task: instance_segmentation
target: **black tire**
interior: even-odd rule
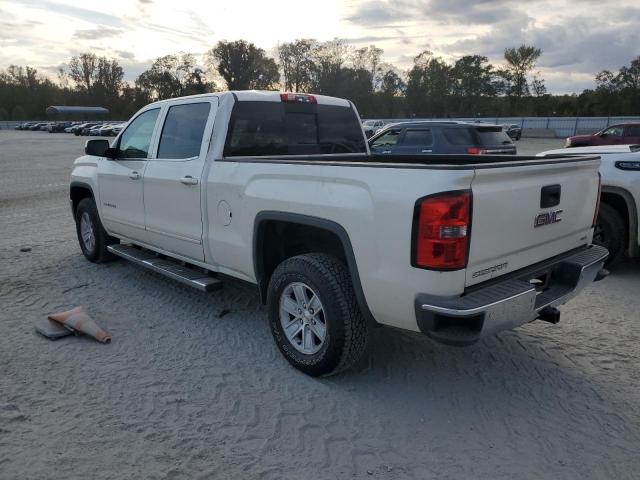
[[[606,266],[611,266],[618,262],[624,255],[626,244],[626,230],[625,223],[620,213],[613,207],[606,203],[601,203],[596,223],[594,235],[593,243],[603,246],[609,250],[609,256],[606,262]]]
[[[360,359],[366,350],[368,339],[368,325],[358,306],[349,272],[346,266],[333,256],[319,253],[310,253],[287,259],[278,266],[271,277],[268,288],[267,303],[271,331],[278,347],[289,363],[299,370],[311,376],[336,374],[350,367]],[[285,334],[280,319],[280,300],[286,288],[292,284],[300,282],[306,284],[315,292],[322,304],[326,328],[326,334],[319,351],[312,354],[306,354],[297,350]]]
[[[76,209],[75,216],[77,237],[82,251],[86,259],[94,263],[102,263],[115,258],[107,249],[107,246],[112,244],[119,243],[119,239],[109,236],[102,226],[94,200],[91,198],[84,198],[79,203]],[[82,217],[87,214],[88,223],[93,234],[94,241],[92,247],[85,242],[81,230]]]

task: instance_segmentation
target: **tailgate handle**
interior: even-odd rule
[[[556,206],[560,204],[561,194],[561,185],[558,184],[554,185],[550,185],[543,187],[541,191],[540,208],[548,208]]]

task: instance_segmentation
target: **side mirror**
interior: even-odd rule
[[[110,149],[109,141],[102,139],[96,139],[92,140],[87,140],[85,147],[85,155],[97,156],[101,157],[106,156],[106,152]]]
[[[604,132],[601,132],[599,136],[603,138],[608,136],[608,134]]]

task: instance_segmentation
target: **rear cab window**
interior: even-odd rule
[[[319,104],[257,101],[237,101],[233,108],[224,149],[224,157],[251,156],[296,155],[366,153],[366,144],[361,125],[355,112],[351,107]]]

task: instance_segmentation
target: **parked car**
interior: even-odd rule
[[[569,150],[564,149],[545,151],[537,155],[543,157],[557,155],[598,155],[601,159],[600,172],[602,180],[602,192],[600,198],[600,208],[596,224],[594,236],[594,243],[604,246],[609,250],[610,254],[607,264],[611,265],[622,259],[625,253],[631,258],[640,257],[640,145],[615,145],[613,146],[601,146],[579,147]]]
[[[35,131],[37,131],[47,124],[46,122],[39,122],[33,124],[28,127],[28,130]]]
[[[383,127],[384,127],[385,123],[383,120],[367,120],[362,123],[364,133],[368,139],[372,136]]]
[[[625,123],[608,127],[592,135],[578,135],[566,138],[565,147],[597,146],[602,145],[631,144],[640,144],[640,123]]]
[[[120,123],[113,126],[111,130],[111,134],[112,136],[116,136],[121,132],[124,127],[124,124]]]
[[[21,124],[20,124],[15,127],[16,130],[27,130],[37,122],[26,122]]]
[[[557,308],[605,273],[601,269],[608,251],[591,243],[599,186],[597,157],[547,159],[533,162],[537,157],[454,155],[370,156],[356,110],[350,101],[318,95],[249,91],[233,91],[154,102],[138,111],[111,147],[106,139],[89,139],[71,174],[70,198],[79,244],[86,259],[99,264],[113,254],[204,291],[222,287],[220,273],[254,283],[266,304],[273,337],[283,356],[295,367],[311,375],[332,374],[355,363],[366,349],[369,328],[378,323],[422,332],[439,342],[464,346],[477,342],[482,336],[539,319],[556,323],[560,317]],[[454,136],[467,137],[468,126],[452,126]],[[481,138],[484,131],[472,131],[474,138]]]
[[[80,131],[80,135],[85,136],[92,136],[92,133],[94,131],[93,135],[96,135],[97,130],[103,127],[101,126],[104,126],[100,123],[101,124],[96,124],[89,127],[84,128]]]
[[[454,121],[415,121],[392,124],[388,125],[368,140],[371,153],[385,155],[446,154],[516,154],[516,147],[500,125],[483,124]]]
[[[503,125],[503,129],[512,140],[516,140],[517,141],[521,139],[522,133],[522,128],[520,125],[514,124],[505,124],[507,125]]]
[[[112,130],[115,126],[112,124],[104,124],[95,127],[89,131],[89,135],[92,136],[112,136]]]
[[[97,122],[86,122],[77,125],[72,128],[72,132],[77,136],[81,135],[81,133],[85,128],[89,128],[93,127],[99,123]]]
[[[47,130],[50,133],[56,133],[63,132],[67,127],[71,126],[71,122],[69,121],[64,121],[62,122],[58,122],[49,124]]]

